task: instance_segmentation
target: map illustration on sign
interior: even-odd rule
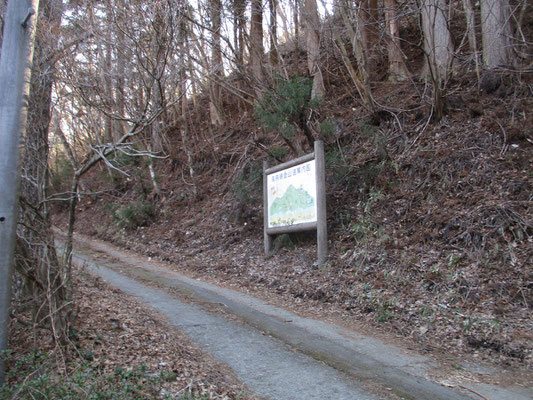
[[[268,228],[286,226],[310,222],[316,222],[317,218],[316,184],[315,161],[314,160],[267,175],[268,193]]]

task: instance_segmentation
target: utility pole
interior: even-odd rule
[[[0,351],[7,349],[9,315],[11,295],[12,276],[17,223],[18,219],[18,203],[20,176],[20,147],[22,132],[26,124],[27,106],[30,77],[30,67],[33,54],[33,45],[39,0],[12,0],[8,2],[5,16],[4,33],[0,57]],[[4,384],[4,361],[0,358],[0,385]]]

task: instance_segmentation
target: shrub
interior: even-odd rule
[[[293,137],[300,125],[300,121],[305,111],[319,105],[316,101],[311,101],[312,82],[309,78],[301,77],[293,77],[287,81],[278,77],[275,89],[266,91],[261,101],[255,105],[255,112],[262,126],[269,131],[278,131],[284,138],[289,139]]]
[[[275,250],[279,250],[284,248],[289,249],[294,249],[295,245],[289,234],[282,234],[275,237],[273,244]]]
[[[154,216],[155,212],[153,204],[147,201],[135,201],[137,202],[132,202],[116,209],[113,215],[114,218],[120,228],[130,229],[134,229],[140,226],[146,226],[150,223]]]
[[[273,146],[270,150],[272,157],[272,161],[282,160],[287,156],[288,152],[288,150],[284,147],[277,146]]]
[[[235,195],[240,204],[258,204],[262,198],[262,181],[263,177],[262,166],[257,162],[246,165],[242,170],[241,169],[231,183],[231,190]]]

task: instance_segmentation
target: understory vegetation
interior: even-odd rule
[[[126,370],[119,368],[112,374],[103,374],[89,362],[71,363],[72,372],[64,375],[58,374],[55,370],[58,360],[53,359],[53,356],[42,352],[32,352],[16,360],[10,368],[6,378],[11,384],[0,389],[0,396],[4,399],[15,399],[19,398],[38,399],[97,399],[101,400],[117,399],[152,398],[172,399],[170,395],[159,396],[162,384],[167,381],[174,380],[172,374],[165,375],[161,374],[157,375],[151,373],[143,365],[136,370]],[[22,380],[16,381],[16,377],[26,377]],[[184,395],[181,399],[191,398]],[[8,363],[12,360],[7,356]],[[91,358],[88,353],[85,358]]]
[[[505,98],[479,93],[475,83],[467,78],[455,81],[447,115],[438,123],[428,123],[428,116],[409,84],[390,85],[380,101],[394,108],[401,98],[403,110],[383,114],[377,121],[337,103],[343,98],[332,98],[320,104],[321,114],[328,115],[333,127],[321,138],[326,142],[328,220],[330,260],[325,267],[315,267],[314,233],[277,238],[277,254],[269,260],[262,255],[262,195],[261,160],[267,156],[271,164],[292,158],[284,138],[272,133],[258,137],[242,129],[254,121],[239,119],[219,132],[226,139],[216,156],[199,152],[194,161],[199,191],[195,197],[168,160],[156,163],[163,195],[153,201],[153,215],[147,215],[143,224],[123,232],[120,220],[97,217],[99,222],[80,223],[80,228],[114,243],[218,279],[272,291],[283,298],[328,305],[356,318],[369,319],[425,344],[428,348],[480,353],[482,357],[508,365],[532,365],[531,327],[532,270],[531,149],[530,134],[521,129],[531,119],[526,110],[532,104],[531,95],[518,80]],[[119,198],[132,199],[134,182],[114,193],[116,207],[130,207]],[[501,114],[510,107],[515,111],[515,120],[507,120],[503,133]],[[98,203],[87,207],[87,211],[100,216]],[[471,110],[471,106],[484,109],[482,117]],[[459,99],[475,98],[474,104]]]

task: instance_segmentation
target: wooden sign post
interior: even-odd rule
[[[326,264],[328,257],[325,184],[325,170],[324,147],[322,141],[315,141],[314,152],[301,157],[270,168],[266,159],[263,164],[264,221],[264,241],[265,255],[272,254],[272,239],[274,235],[309,230],[317,230],[317,257],[318,265]]]

